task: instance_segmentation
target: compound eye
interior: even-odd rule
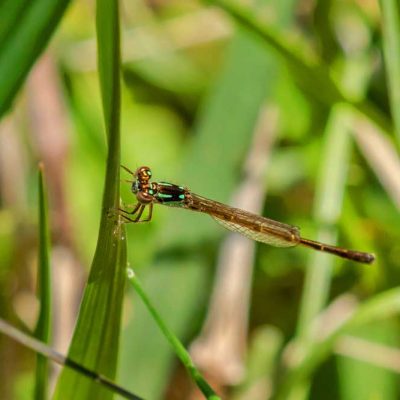
[[[132,184],[131,191],[132,189],[132,192],[136,194],[139,190],[139,185],[138,181],[134,181]]]
[[[144,180],[149,180],[152,175],[150,168],[145,166],[141,166],[136,172],[136,175],[139,179]]]

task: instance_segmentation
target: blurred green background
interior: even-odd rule
[[[228,399],[267,399],[274,393],[279,398],[302,399],[399,399],[399,319],[382,309],[381,318],[346,332],[301,380],[293,385],[285,371],[296,371],[296,354],[307,351],[345,319],[356,306],[400,284],[400,165],[398,155],[400,136],[398,65],[400,58],[399,4],[395,1],[330,0],[326,1],[293,0],[223,1],[136,0],[120,2],[122,65],[121,162],[132,170],[144,164],[152,168],[154,179],[185,185],[196,193],[231,205],[237,200],[239,187],[247,200],[262,205],[258,213],[302,228],[303,236],[376,254],[376,263],[368,266],[313,253],[305,248],[283,249],[258,244],[246,253],[249,272],[224,283],[224,260],[249,242],[225,243],[228,233],[207,216],[156,205],[151,223],[126,226],[129,261],[162,316],[186,346],[198,343],[195,359],[210,383]],[[24,2],[0,1],[0,82],[1,117],[0,130],[0,316],[27,330],[34,327],[38,306],[35,294],[37,239],[37,163],[43,160],[49,193],[49,216],[51,224],[54,307],[54,347],[66,353],[97,239],[105,169],[106,146],[96,63],[95,2],[80,0],[55,13],[44,35],[54,34],[27,77],[12,77],[22,63],[9,66],[13,48],[24,42],[12,26],[27,25],[35,19],[34,12],[23,14]],[[123,314],[118,382],[147,399],[200,399],[166,341],[135,294],[128,289]],[[31,399],[34,363],[33,353],[0,336],[0,387],[2,399]],[[121,193],[124,204],[135,204],[126,173],[121,173]],[[237,313],[224,306],[224,298],[229,299],[236,292]],[[315,325],[314,318],[321,313],[331,324]],[[210,361],[209,352],[230,357]],[[255,178],[258,190],[243,190]],[[40,39],[32,37],[32,50]]]

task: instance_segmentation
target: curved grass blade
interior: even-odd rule
[[[7,111],[30,69],[47,44],[51,35],[57,26],[67,7],[69,0],[38,0],[34,1],[16,0],[4,0],[0,6],[0,76],[3,77],[0,81],[0,117]]]
[[[28,335],[14,327],[4,320],[0,318],[0,332],[16,341],[24,346],[29,348],[36,352],[42,356],[48,358],[61,365],[68,367],[85,376],[96,381],[96,383],[102,385],[110,390],[114,393],[131,400],[141,400],[143,399],[132,393],[105,377],[91,370],[86,368],[52,349],[44,343]]]
[[[125,284],[126,252],[126,244],[124,240],[124,228],[116,223],[109,215],[110,210],[118,208],[119,200],[120,141],[119,122],[120,98],[120,49],[118,7],[118,1],[97,0],[97,24],[98,58],[104,117],[108,143],[108,154],[102,212],[99,235],[96,250],[69,353],[69,357],[89,368],[99,372],[110,378],[115,378],[118,352],[121,312]],[[58,384],[55,399],[111,399],[111,394],[94,383],[71,371],[64,370]]]
[[[49,343],[51,327],[51,286],[50,259],[49,255],[50,249],[49,229],[47,211],[47,196],[43,178],[43,166],[41,163],[39,166],[38,188],[39,198],[39,242],[38,265],[38,290],[40,305],[39,315],[35,331],[35,337],[45,343]],[[34,394],[34,398],[38,400],[45,400],[48,396],[47,392],[48,382],[48,358],[38,354],[37,357],[36,374]]]
[[[220,398],[202,376],[194,364],[189,354],[177,337],[169,329],[151,302],[132,269],[128,269],[128,279],[142,300],[148,310],[164,335],[174,349],[176,354],[179,358],[204,396],[210,400],[219,400]]]

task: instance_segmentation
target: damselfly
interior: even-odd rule
[[[138,202],[131,211],[120,209],[121,215],[125,221],[134,223],[150,221],[152,217],[153,205],[160,204],[205,213],[209,215],[224,227],[232,231],[237,232],[257,241],[279,247],[291,247],[300,245],[320,251],[329,253],[347,259],[368,264],[373,262],[375,258],[373,254],[351,250],[322,243],[301,237],[299,228],[264,217],[205,198],[192,192],[187,188],[166,182],[150,182],[152,174],[149,167],[142,166],[133,172],[126,167],[122,166],[128,172],[133,175],[132,192],[136,195]],[[148,205],[149,212],[146,218],[142,219],[143,212]]]

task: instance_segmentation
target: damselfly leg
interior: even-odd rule
[[[153,205],[152,203],[148,204],[149,208],[149,212],[146,218],[144,219],[140,219],[146,207],[146,205],[139,203],[138,202],[132,211],[130,211],[120,208],[118,209],[120,213],[120,216],[127,222],[137,223],[142,222],[147,222],[151,221],[153,209]],[[129,218],[126,214],[133,216]],[[134,219],[133,217],[134,215],[135,217]]]

